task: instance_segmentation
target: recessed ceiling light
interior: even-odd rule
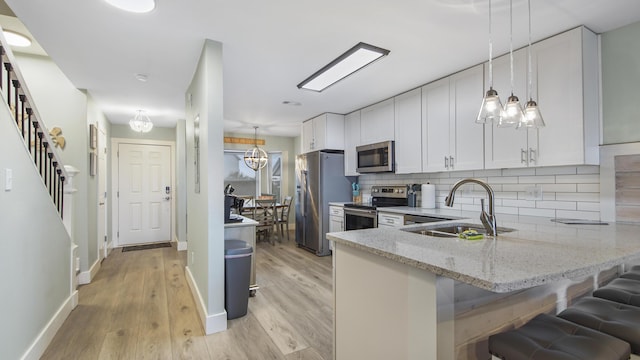
[[[152,11],[155,7],[155,0],[105,0],[106,2],[115,7],[125,11],[136,13],[146,13]]]
[[[282,104],[287,105],[296,106],[300,106],[301,104],[300,102],[294,101],[283,101]]]
[[[22,47],[26,47],[30,46],[32,42],[31,41],[27,36],[8,30],[3,30],[4,36],[7,41],[9,45],[13,46]]]
[[[298,89],[305,89],[320,92],[337,82],[347,77],[377,60],[389,54],[389,50],[384,49],[361,42],[356,45],[297,85]]]

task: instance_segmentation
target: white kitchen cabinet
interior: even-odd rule
[[[344,231],[344,211],[343,206],[330,205],[329,208],[329,220],[330,218],[329,227],[329,232],[335,232]],[[333,247],[332,242],[328,242],[331,250]]]
[[[378,217],[378,228],[392,228],[404,226],[404,215],[395,213],[378,212],[377,219]]]
[[[483,82],[484,74],[482,65],[478,65],[427,85],[422,88],[422,121],[423,143],[427,143],[422,149],[422,171],[427,172],[462,170],[484,169],[484,148],[483,127],[474,122],[483,96]]]
[[[303,122],[302,127],[301,141],[302,145],[302,153],[306,153],[312,151],[328,149],[337,150],[344,150],[344,116],[338,114],[326,113]]]
[[[361,111],[360,110],[347,114],[344,118],[344,154],[345,176],[358,176],[357,167],[357,158],[356,147],[361,145],[360,137],[361,125]]]
[[[395,140],[394,131],[394,99],[392,98],[361,109],[361,143],[364,145],[390,140]]]
[[[598,149],[599,137],[598,63],[597,36],[586,28],[580,27],[541,41],[532,46],[533,97],[537,102],[546,125],[540,129],[519,130],[486,125],[485,138],[485,163],[487,169],[535,166],[549,166],[595,164],[599,163]],[[526,95],[527,75],[527,48],[514,52],[514,70],[516,93],[524,106],[528,99]],[[494,60],[494,87],[504,102],[509,94],[509,57],[506,55]]]
[[[422,172],[422,120],[421,97],[421,89],[419,88],[395,97],[395,117],[394,121],[395,133],[395,156],[396,174],[418,173]]]

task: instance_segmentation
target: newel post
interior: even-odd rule
[[[78,168],[68,165],[63,166],[68,176],[65,180],[63,199],[64,206],[63,209],[63,223],[71,239],[71,259],[70,263],[71,277],[71,294],[74,294],[74,306],[77,305],[77,295],[76,291],[78,283],[77,278],[77,273],[79,270],[79,264],[77,252],[78,245],[75,242],[73,231],[74,217],[74,194],[79,190],[74,187],[74,178],[79,172]]]

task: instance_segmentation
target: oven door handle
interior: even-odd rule
[[[350,215],[362,216],[369,217],[376,217],[377,215],[377,210],[367,210],[361,209],[345,208],[344,211],[345,215],[349,214]]]

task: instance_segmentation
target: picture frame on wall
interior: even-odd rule
[[[90,134],[89,145],[91,149],[96,149],[97,147],[97,128],[94,124],[90,124]]]
[[[194,189],[195,193],[200,193],[200,121],[199,114],[197,114],[194,119],[194,171],[195,185]]]

